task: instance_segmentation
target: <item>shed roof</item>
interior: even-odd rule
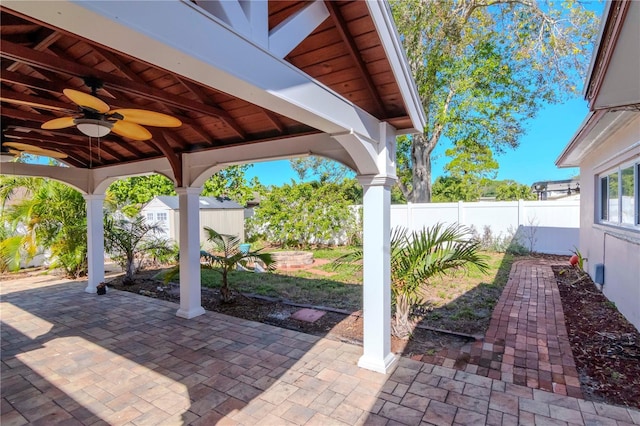
[[[218,197],[212,197],[200,196],[199,199],[200,210],[211,209],[244,209],[241,205],[234,201],[228,198]],[[155,198],[173,210],[179,210],[179,201],[177,196],[157,196]]]

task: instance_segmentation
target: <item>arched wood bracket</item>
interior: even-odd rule
[[[181,187],[183,183],[182,162],[181,153],[176,153],[170,145],[163,131],[155,129],[149,129],[152,134],[153,138],[149,141],[166,157],[170,164],[174,175],[176,187]]]

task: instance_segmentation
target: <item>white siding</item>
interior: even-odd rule
[[[242,242],[244,242],[244,209],[208,209],[206,210],[200,210],[200,241],[202,245],[206,240],[204,227],[207,226],[222,234],[236,235],[240,237]],[[179,210],[173,211],[172,235],[177,243],[179,240]]]

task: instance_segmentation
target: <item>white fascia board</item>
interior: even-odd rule
[[[370,140],[379,141],[379,120],[296,68],[240,35],[227,25],[190,1],[148,1],[4,1],[3,6],[109,47],[192,80],[265,108],[327,133],[355,132]]]
[[[557,159],[555,163],[557,167],[579,167],[581,162],[584,157],[599,145],[605,141],[633,120],[635,116],[633,112],[623,111],[608,111],[602,110],[589,113],[563,151]]]
[[[394,76],[399,87],[409,116],[413,125],[413,129],[397,129],[399,133],[422,133],[427,123],[426,117],[418,91],[409,66],[405,51],[401,43],[391,10],[387,2],[383,0],[366,1],[373,21],[381,40],[388,59],[391,65]]]
[[[289,53],[305,39],[325,20],[331,15],[326,6],[322,1],[317,0],[309,4],[286,19],[274,28],[269,35],[269,51],[279,58],[283,58]]]
[[[594,77],[595,69],[595,63],[602,45],[602,39],[604,32],[605,27],[609,18],[610,11],[611,7],[611,1],[606,1],[602,16],[600,22],[599,32],[592,54],[588,70],[586,76],[583,88],[582,93],[583,98],[586,99],[588,94],[589,88],[591,81]]]

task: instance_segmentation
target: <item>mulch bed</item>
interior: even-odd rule
[[[578,281],[576,271],[569,267],[555,266],[554,271],[557,279],[574,356],[580,376],[582,391],[587,399],[640,408],[640,334],[597,289],[587,274]],[[330,310],[318,320],[311,323],[290,318],[293,313],[305,306],[237,294],[235,302],[230,304],[221,303],[218,291],[209,289],[202,289],[202,306],[208,310],[354,344],[362,344],[362,321],[361,311],[347,313],[336,310]],[[416,329],[409,342],[392,338],[392,351],[408,357],[418,355],[430,355],[443,349],[456,349],[471,343],[471,339],[452,333],[444,333],[422,329]],[[119,277],[108,283],[110,287],[180,303],[177,288],[163,288],[163,282],[153,278],[157,271],[139,272],[133,285],[123,286]]]
[[[580,377],[582,391],[587,399],[640,408],[640,334],[599,290],[587,274],[582,274],[568,266],[554,266],[553,270],[557,280],[563,307],[567,329],[575,361]]]

